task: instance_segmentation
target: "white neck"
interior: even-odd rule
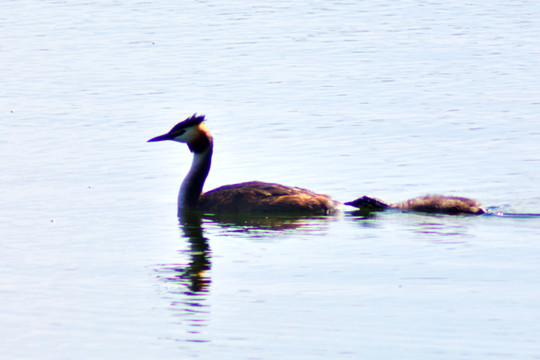
[[[203,152],[194,152],[194,155],[191,167],[188,173],[182,183],[178,197],[178,209],[196,209],[199,197],[202,192],[203,186],[210,169],[213,147],[211,143]]]

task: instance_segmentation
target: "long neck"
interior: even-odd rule
[[[191,167],[181,186],[178,198],[178,210],[195,209],[197,206],[198,200],[203,188],[203,186],[210,169],[213,149],[212,141],[210,141],[205,149],[197,149],[194,151],[194,155]]]

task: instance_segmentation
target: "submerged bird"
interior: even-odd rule
[[[387,204],[377,199],[364,196],[353,201],[344,204],[359,208],[360,213],[369,213],[379,211],[383,211],[387,209],[396,209],[436,214],[458,215],[463,214],[480,215],[486,213],[486,210],[475,200],[467,198],[454,196],[432,195],[426,195],[401,202],[392,204]]]
[[[223,186],[202,194],[203,186],[210,169],[213,149],[213,139],[208,129],[204,123],[205,116],[195,114],[174,126],[168,133],[152,138],[147,142],[170,140],[185,143],[193,154],[193,161],[190,169],[181,186],[178,198],[178,211],[189,210],[198,210],[213,213],[284,213],[307,214],[330,214],[338,210],[341,204],[326,195],[318,194],[302,188],[286,186],[278,184],[255,181]]]

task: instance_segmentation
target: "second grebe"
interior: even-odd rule
[[[383,211],[390,208],[418,212],[437,214],[458,215],[463,214],[480,215],[486,213],[486,210],[482,208],[481,204],[475,200],[467,198],[454,196],[432,195],[423,196],[392,204],[387,204],[377,199],[365,196],[344,204],[359,208],[360,212],[365,213],[369,213],[379,211]]]
[[[205,119],[204,115],[195,114],[174,126],[168,133],[152,138],[148,142],[171,140],[187,144],[189,149],[194,154],[192,165],[181,186],[178,198],[178,210],[198,210],[214,213],[253,213],[290,213],[313,214],[329,214],[335,212],[341,204],[333,200],[328,196],[315,193],[306,189],[256,181],[223,186],[202,194],[203,186],[210,169],[213,149],[213,139],[208,129],[203,122]]]

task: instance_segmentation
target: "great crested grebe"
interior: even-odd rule
[[[174,126],[168,133],[152,138],[148,142],[171,140],[186,144],[193,154],[193,161],[190,169],[181,186],[178,198],[178,210],[197,210],[214,213],[289,213],[312,214],[330,214],[338,210],[341,204],[333,200],[329,196],[318,194],[302,188],[286,186],[278,184],[255,181],[223,186],[202,194],[203,186],[210,169],[213,149],[213,139],[208,129],[204,123],[205,116],[195,114]]]
[[[364,196],[353,201],[344,204],[359,208],[360,212],[367,213],[379,211],[383,211],[387,209],[397,209],[418,212],[437,214],[458,215],[463,214],[480,215],[486,213],[486,210],[475,200],[467,198],[454,196],[432,195],[423,196],[392,204],[387,204],[377,199]]]

